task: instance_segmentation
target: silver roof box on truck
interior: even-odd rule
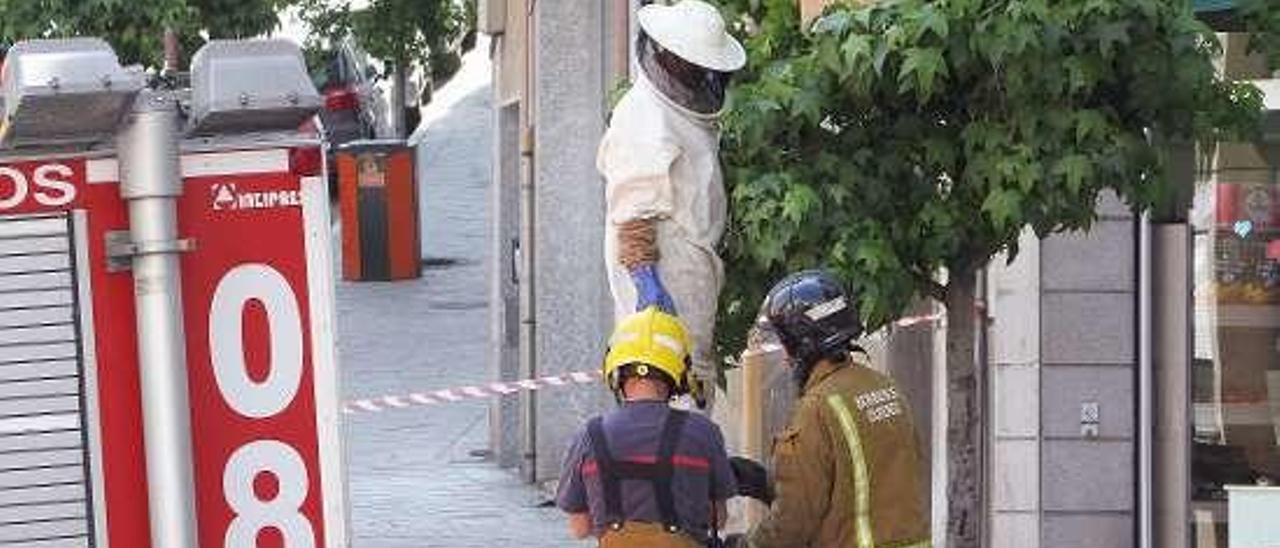
[[[85,144],[111,139],[124,113],[128,111],[136,95],[144,86],[144,75],[139,67],[121,67],[115,53],[105,41],[97,38],[73,38],[69,39],[20,41],[8,51],[3,70],[4,121],[0,126],[0,146],[11,147],[58,144]]]
[[[295,129],[320,109],[321,99],[308,75],[301,51],[296,44],[288,40],[269,39],[261,40],[211,41],[197,52],[192,60],[191,81],[192,85],[188,131],[192,135],[288,130]]]

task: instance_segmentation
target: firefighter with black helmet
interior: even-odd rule
[[[923,495],[923,460],[907,405],[891,379],[867,367],[854,341],[863,331],[854,298],[832,274],[812,269],[788,276],[773,287],[763,303],[759,327],[774,332],[787,353],[790,371],[802,391],[786,430],[774,440],[772,500],[767,516],[743,538],[734,538],[735,545],[756,548],[794,547],[913,548],[930,546],[929,518]]]
[[[604,378],[617,399],[620,407],[592,419],[574,440],[566,456],[556,497],[557,506],[569,515],[569,530],[576,539],[596,535],[601,547],[690,548],[703,546],[714,538],[726,515],[725,501],[737,491],[720,429],[705,416],[671,408],[669,400],[689,391],[689,337],[680,319],[654,306],[623,318],[612,335],[603,367]]]

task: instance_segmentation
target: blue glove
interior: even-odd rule
[[[676,314],[675,306],[671,297],[660,281],[655,264],[646,264],[637,267],[629,272],[637,293],[636,312],[641,311],[651,306],[656,306],[661,310],[670,314]]]

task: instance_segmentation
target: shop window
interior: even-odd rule
[[[1228,522],[1228,500],[1236,498],[1232,486],[1280,485],[1280,265],[1280,186],[1277,182],[1280,148],[1248,145],[1223,145],[1214,157],[1214,166],[1198,185],[1192,220],[1194,232],[1194,356],[1191,375],[1192,390],[1191,417],[1193,424],[1191,485],[1192,535],[1194,548],[1225,548],[1234,525]]]

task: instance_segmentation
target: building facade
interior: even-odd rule
[[[494,0],[480,2],[480,30],[493,36],[495,134],[491,276],[492,350],[490,365],[496,379],[511,380],[598,369],[613,322],[613,307],[603,264],[604,185],[595,168],[596,149],[606,123],[609,91],[628,74],[632,0],[589,2],[574,0]],[[525,479],[538,483],[555,480],[570,436],[590,416],[607,407],[611,400],[604,390],[560,391],[547,398],[530,391],[494,404],[491,421],[493,449],[499,463],[517,468]]]
[[[985,545],[997,547],[1227,548],[1228,535],[1247,534],[1248,523],[1230,522],[1228,500],[1241,486],[1280,482],[1280,166],[1280,144],[1221,145],[1208,159],[1190,148],[1175,150],[1176,173],[1188,197],[1182,207],[1155,217],[1135,216],[1118,199],[1103,198],[1093,230],[1038,239],[1027,234],[1014,261],[995,260],[984,279],[988,319],[986,352]],[[613,320],[602,258],[604,186],[594,167],[596,146],[607,122],[608,95],[629,72],[636,0],[585,2],[577,0],[481,1],[481,30],[493,35],[495,138],[491,281],[493,370],[496,379],[511,380],[597,368]],[[587,417],[611,405],[607,392],[587,389],[503,399],[493,405],[492,444],[497,460],[533,482],[554,481],[568,437]],[[874,335],[868,342],[878,363],[900,382],[930,448],[936,544],[940,547],[945,519],[945,413],[944,318]],[[787,412],[777,374],[734,372],[718,418],[735,450],[767,457],[767,431],[782,423]],[[1243,42],[1231,36],[1222,69],[1232,77],[1258,79],[1271,109],[1280,113],[1280,83],[1244,52]],[[821,0],[800,0],[807,15],[821,10]],[[939,311],[923,304],[915,313],[926,318]],[[1221,0],[1204,9],[1229,9]],[[1266,137],[1280,143],[1280,130]]]
[[[991,311],[988,470],[989,542],[1000,547],[1068,546],[1225,548],[1262,533],[1266,520],[1230,519],[1249,511],[1249,500],[1280,516],[1280,490],[1272,486],[1280,484],[1280,232],[1279,143],[1276,118],[1280,103],[1280,83],[1258,58],[1246,55],[1247,43],[1243,35],[1223,35],[1226,53],[1220,67],[1231,78],[1254,80],[1266,94],[1267,126],[1260,143],[1221,143],[1212,151],[1171,147],[1172,175],[1185,200],[1168,210],[1137,218],[1115,200],[1103,199],[1098,221],[1089,233],[1024,238],[1022,254],[1010,265],[997,260],[988,271]]]

